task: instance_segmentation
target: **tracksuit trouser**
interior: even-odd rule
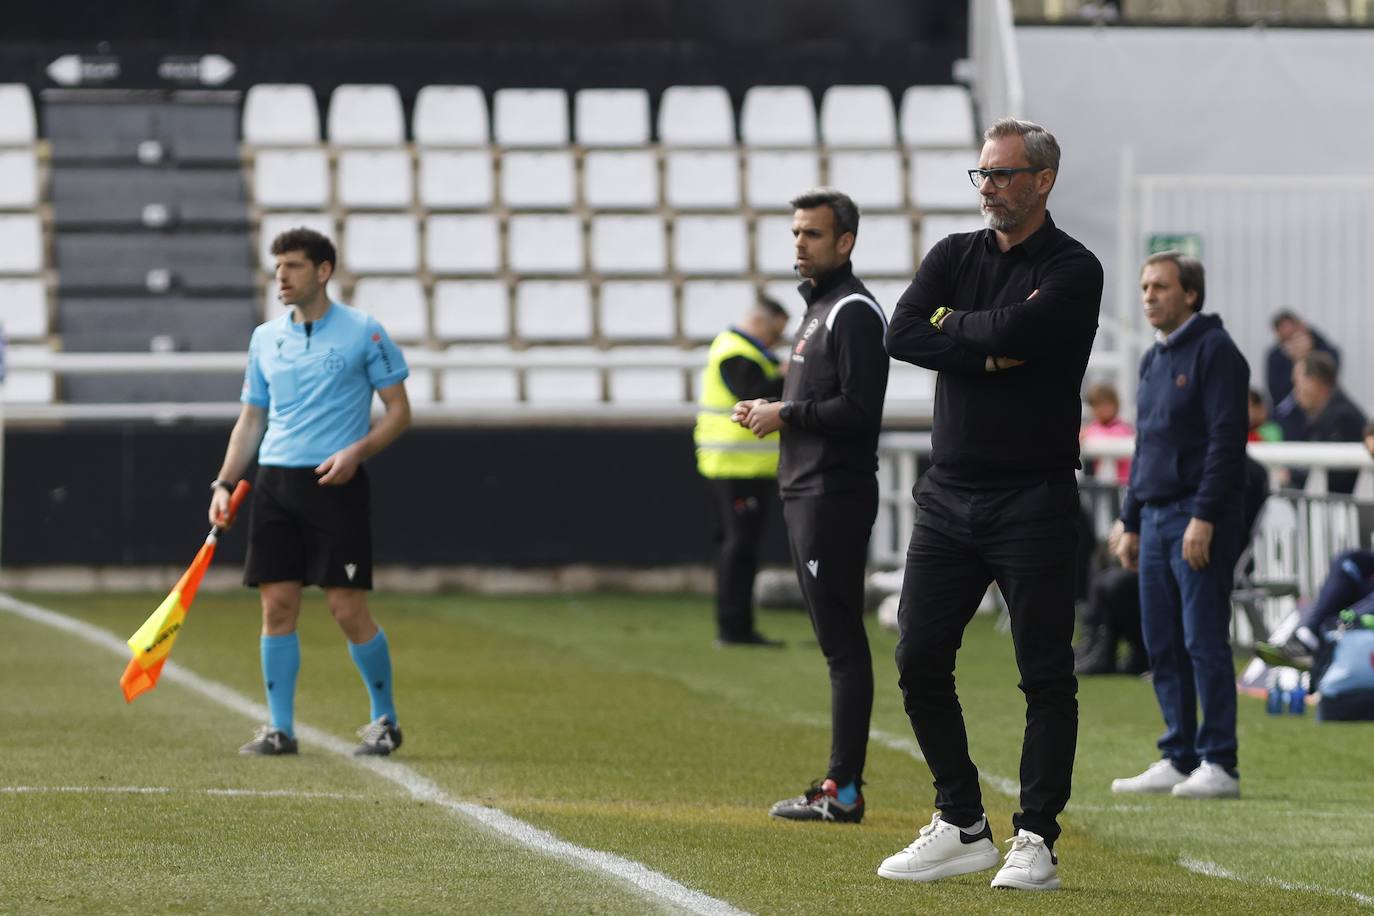
[[[778,499],[776,478],[729,478],[725,479],[708,479],[716,521],[715,535],[716,611],[717,636],[726,640],[747,638],[755,632],[753,590],[760,559],[760,547],[765,527]]]

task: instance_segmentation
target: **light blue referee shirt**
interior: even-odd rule
[[[257,458],[261,465],[288,467],[314,467],[339,450],[363,438],[369,430],[372,392],[402,382],[410,373],[401,352],[373,316],[349,306],[334,302],[322,317],[313,323],[292,322],[292,310],[257,327],[252,335],[241,401],[267,410],[267,427]]]

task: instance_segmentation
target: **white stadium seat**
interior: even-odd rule
[[[442,340],[505,340],[511,332],[509,293],[505,283],[498,280],[445,280],[435,283],[433,308],[435,336]]]
[[[723,330],[734,324],[751,309],[758,299],[753,283],[740,280],[719,281],[703,280],[689,280],[683,284],[681,318],[683,335],[691,340],[710,341]]]
[[[45,284],[39,277],[0,279],[0,330],[5,340],[35,339],[45,337],[49,331],[49,320]]]
[[[413,113],[413,133],[416,144],[422,147],[485,147],[491,142],[486,99],[478,86],[429,85],[421,88],[416,97]]]
[[[754,260],[756,272],[770,276],[795,276],[795,248],[791,230],[792,215],[759,216],[755,221]],[[864,227],[861,220],[861,232]]]
[[[901,275],[914,274],[912,259],[912,238],[910,217],[905,214],[895,215],[870,215],[861,219],[858,239],[852,257],[855,272],[861,278],[870,275]]]
[[[501,157],[501,200],[508,207],[520,209],[569,209],[576,201],[574,160],[571,151],[508,151]]]
[[[411,273],[417,271],[420,265],[419,227],[415,217],[410,214],[354,214],[345,217],[342,260],[342,267],[355,274],[370,273]]]
[[[754,86],[746,91],[742,106],[740,132],[743,145],[758,147],[796,147],[808,148],[816,146],[816,108],[810,90],[802,86]]]
[[[936,373],[927,369],[892,359],[889,369],[889,377],[885,403],[890,404],[903,401],[931,401],[934,397],[935,381]]]
[[[382,84],[344,84],[335,88],[331,96],[327,118],[327,133],[329,141],[340,146],[399,146],[405,142],[404,116],[399,92],[394,86]]]
[[[978,167],[979,151],[964,149],[950,151],[917,150],[912,152],[910,159],[911,176],[910,181],[912,204],[920,210],[949,210],[971,212],[979,209],[979,192],[971,186],[967,175],[968,169]]]
[[[601,374],[598,369],[589,367],[562,367],[558,368],[532,368],[525,371],[527,402],[533,406],[564,407],[599,403],[601,399]]]
[[[650,139],[649,108],[648,93],[642,89],[583,89],[575,93],[574,100],[574,121],[576,142],[585,147],[635,147],[647,144]]]
[[[832,86],[826,90],[822,99],[820,114],[822,141],[828,147],[868,148],[889,148],[897,145],[895,115],[891,94],[883,86]]]
[[[419,153],[418,194],[421,205],[431,209],[467,209],[486,208],[492,204],[494,197],[494,186],[491,157],[487,150],[457,150],[420,148]]]
[[[0,215],[0,274],[37,274],[44,268],[43,238],[41,220],[37,214],[18,214],[14,215]]]
[[[436,403],[435,391],[436,377],[434,370],[427,368],[419,368],[409,365],[409,374],[405,381],[405,387],[410,405],[429,406]]]
[[[814,151],[759,151],[751,150],[746,153],[746,195],[749,205],[756,210],[791,211],[789,201],[802,192],[820,184],[819,158]]]
[[[0,84],[0,145],[28,145],[34,143],[37,137],[37,121],[31,93],[27,85],[19,83]]]
[[[421,282],[416,277],[396,278],[364,277],[356,282],[350,304],[376,317],[392,338],[400,342],[414,342],[427,340],[429,333],[428,305]]]
[[[246,143],[257,146],[276,145],[297,146],[317,144],[320,140],[320,125],[318,108],[313,89],[306,84],[258,84],[250,87],[246,94],[242,120],[242,136]]]
[[[884,312],[890,318],[901,296],[911,284],[912,276],[886,278],[865,276],[861,278]]]
[[[587,205],[595,209],[654,209],[660,204],[658,161],[652,152],[640,150],[623,151],[593,150],[584,155],[582,196]]]
[[[591,269],[598,273],[612,275],[632,275],[663,274],[667,269],[665,224],[659,215],[597,215],[592,218],[590,236]]]
[[[5,383],[2,387],[4,399],[8,403],[42,404],[56,401],[56,376],[51,370],[41,369],[11,369],[6,372]],[[51,349],[45,345],[12,345],[6,349],[9,355],[52,353]]]
[[[328,213],[312,212],[285,212],[264,214],[261,219],[259,235],[259,246],[260,264],[266,272],[275,272],[275,258],[270,252],[271,242],[282,232],[299,227],[308,228],[319,232],[337,243],[338,240],[334,218]],[[340,266],[349,270],[353,269],[346,264]]]
[[[511,405],[519,402],[519,382],[517,370],[510,368],[483,368],[480,358],[485,354],[500,355],[510,353],[506,346],[456,346],[448,348],[447,354],[471,366],[464,368],[443,369],[440,374],[441,400],[448,404],[487,405]]]
[[[512,147],[557,147],[567,145],[569,140],[567,95],[562,89],[507,89],[497,90],[494,95],[494,133],[497,144]]]
[[[568,280],[528,280],[517,283],[515,291],[515,331],[517,336],[526,340],[543,341],[589,341],[593,335],[592,307],[590,290],[586,281]]]
[[[20,148],[18,149],[0,149],[0,209],[30,209],[36,205],[39,199],[38,167],[36,154],[32,148]]]
[[[497,217],[491,213],[465,215],[433,215],[427,218],[425,228],[425,264],[432,273],[440,275],[488,275],[498,273],[501,267],[500,231]]]
[[[407,150],[346,150],[339,153],[337,161],[338,166],[336,195],[339,205],[351,209],[405,209],[413,205],[414,195],[411,158]]]
[[[608,398],[612,403],[633,404],[683,404],[686,391],[686,373],[683,369],[670,365],[655,366],[612,367],[607,370],[607,384]],[[615,352],[617,357],[628,356],[640,357],[653,362],[666,362],[677,357],[681,352],[670,348],[657,347],[653,348],[618,348]]]
[[[740,274],[747,271],[749,258],[747,230],[743,216],[683,216],[675,219],[673,237],[673,269],[680,273],[713,275],[726,274]]]
[[[570,215],[516,215],[509,218],[507,236],[507,265],[513,272],[525,274],[580,274],[584,268],[582,224],[578,217]]]
[[[599,323],[601,335],[608,340],[669,340],[675,337],[677,322],[673,287],[667,280],[646,281],[605,281],[600,286]]]
[[[900,113],[900,124],[903,143],[908,147],[965,147],[978,140],[974,121],[971,96],[965,86],[914,86],[907,89],[902,98]]]
[[[927,215],[920,220],[920,249],[922,257],[938,242],[949,235],[977,231],[987,227],[981,215],[968,214],[970,215]]]
[[[257,151],[254,157],[254,199],[259,207],[269,209],[298,208],[321,208],[330,205],[329,165],[327,155],[323,149],[317,147],[305,149],[264,149]]]
[[[728,93],[721,86],[669,86],[661,96],[658,117],[658,139],[664,146],[709,147],[733,146],[735,142],[734,117]]]
[[[791,317],[782,341],[776,349],[779,352],[785,351],[797,331],[806,308],[805,303],[797,290],[801,280],[794,278],[790,279],[777,279],[765,281],[761,294],[773,299],[785,308]]]
[[[835,151],[829,155],[829,184],[846,192],[864,212],[870,209],[889,210],[905,208],[901,156],[896,150],[881,151]]]
[[[668,206],[679,209],[736,209],[740,202],[740,186],[739,160],[735,151],[672,151],[666,154],[665,196]]]

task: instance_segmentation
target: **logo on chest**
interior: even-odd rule
[[[342,371],[345,367],[345,360],[343,356],[332,349],[323,362],[325,370],[331,373],[337,373]]]

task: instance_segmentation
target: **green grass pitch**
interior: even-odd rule
[[[929,771],[914,756],[891,659],[894,637],[872,625],[877,691],[863,825],[800,825],[770,820],[766,808],[823,774],[828,738],[828,691],[823,662],[803,614],[764,613],[760,629],[790,641],[786,650],[715,649],[707,599],[613,595],[536,598],[378,594],[373,606],[391,641],[405,746],[395,757],[455,799],[493,806],[577,845],[619,854],[743,910],[760,913],[1329,913],[1374,911],[1374,724],[1317,724],[1309,717],[1268,717],[1257,700],[1240,698],[1242,801],[1210,802],[1111,795],[1110,778],[1135,773],[1152,761],[1160,722],[1149,684],[1126,677],[1084,678],[1075,790],[1058,847],[1064,891],[1044,895],[991,890],[989,872],[926,885],[887,882],[873,873],[882,858],[908,844],[933,811]],[[168,680],[127,707],[116,684],[126,658],[42,625],[0,612],[0,660],[8,693],[0,709],[0,913],[290,912],[295,913],[643,913],[656,905],[617,880],[549,858],[494,835],[437,805],[423,803],[353,762],[303,741],[300,758],[244,759],[235,754],[256,723]],[[998,840],[1009,837],[1014,800],[994,787],[1016,777],[1024,712],[1009,640],[981,617],[970,626],[960,660],[959,683],[974,757],[987,775],[983,795]],[[245,592],[199,595],[173,654],[175,662],[259,701],[256,596]],[[348,738],[368,716],[365,691],[321,600],[313,596],[303,613],[298,719]],[[19,596],[127,637],[162,595]]]

